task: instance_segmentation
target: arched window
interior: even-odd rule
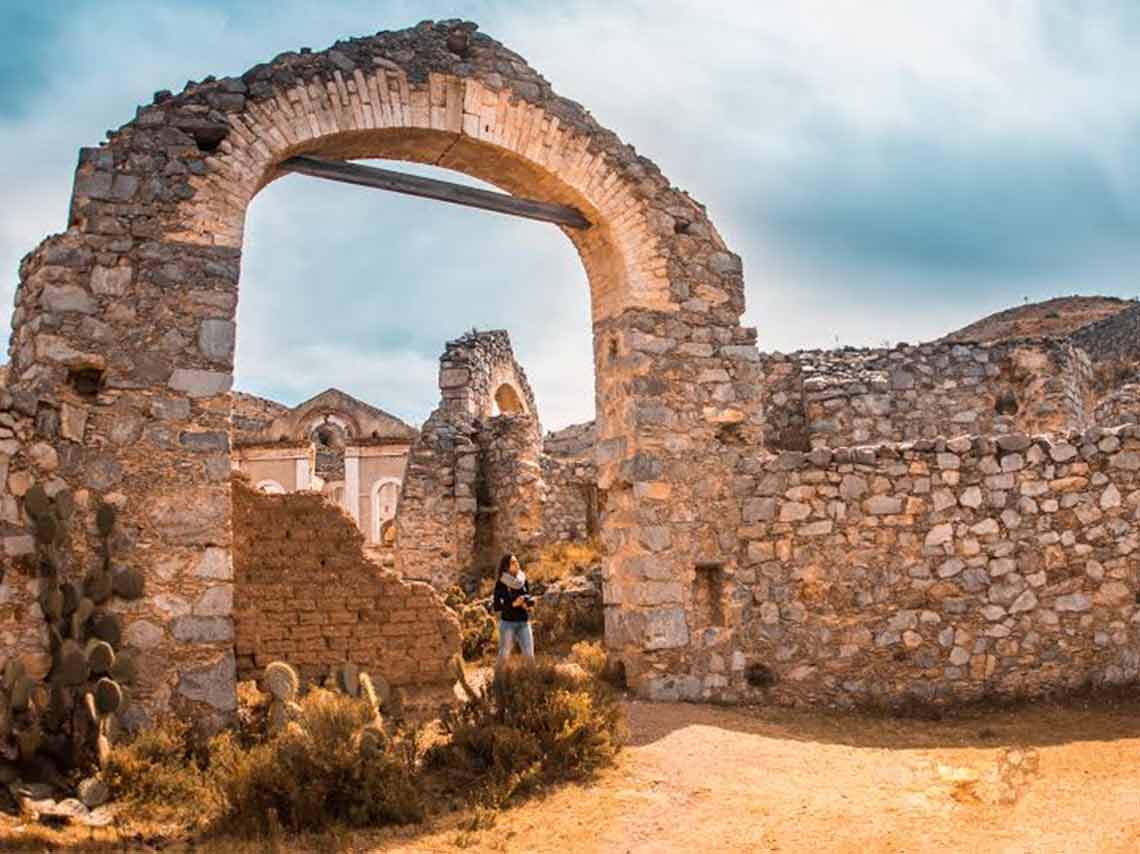
[[[522,414],[526,411],[517,391],[512,385],[504,382],[496,391],[494,396],[497,412],[496,414]]]
[[[371,532],[370,541],[374,543],[382,542],[381,534],[384,523],[394,519],[396,512],[401,485],[400,480],[395,478],[384,478],[375,482],[370,490],[371,504]]]
[[[255,487],[260,491],[266,494],[285,494],[286,490],[281,484],[276,481],[271,479],[267,479],[259,482]]]

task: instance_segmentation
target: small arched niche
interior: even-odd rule
[[[510,383],[502,383],[494,393],[495,415],[505,415],[526,414],[526,408],[517,390]]]

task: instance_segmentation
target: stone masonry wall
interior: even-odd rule
[[[453,683],[447,668],[448,659],[460,649],[460,632],[457,619],[428,584],[406,581],[365,558],[362,535],[350,517],[315,494],[265,495],[234,479],[234,608],[238,678],[256,678],[273,659],[294,664],[307,679],[323,678],[337,662],[352,661],[404,689],[413,703],[448,698]]]
[[[531,415],[501,415],[481,420],[478,438],[480,449],[477,495],[479,503],[476,536],[479,551],[474,560],[481,567],[494,567],[505,552],[528,552],[541,544],[543,532],[543,470],[540,463],[541,443],[537,418]]]
[[[42,673],[47,644],[46,631],[38,603],[37,571],[33,563],[34,542],[17,501],[29,488],[45,465],[51,467],[50,453],[38,447],[33,455],[30,450],[37,407],[36,398],[25,395],[14,395],[0,387],[0,647],[8,654],[19,654],[26,657],[29,672]],[[59,484],[53,480],[50,488],[57,489]],[[24,452],[25,443],[29,446],[29,452]],[[51,477],[46,470],[41,475]]]
[[[1091,366],[1085,353],[1064,341],[1030,339],[990,344],[950,344],[938,342],[890,349],[803,351],[787,356],[767,353],[761,358],[765,373],[766,434],[769,447],[804,450],[810,447],[832,447],[965,434],[998,435],[1011,432],[1062,432],[1090,425]]]
[[[428,581],[440,589],[455,584],[461,572],[469,567],[474,556],[477,502],[476,495],[479,448],[474,420],[449,417],[441,406],[428,417],[410,450],[396,513],[396,568],[406,578]]]
[[[991,695],[1030,696],[1084,685],[1134,680],[1140,671],[1140,425],[1091,430],[1053,441],[1012,434],[996,438],[961,438],[859,448],[743,456],[734,487],[743,504],[738,569],[721,577],[704,636],[703,679],[662,681],[657,696],[762,697],[788,703],[891,704],[907,698],[944,704]]]
[[[448,342],[440,362],[439,379],[443,406],[450,413],[461,416],[490,417],[496,414],[494,396],[499,385],[509,384],[518,395],[526,413],[537,416],[534,396],[524,371],[515,358],[508,333],[503,329],[481,332],[472,332]]]
[[[596,469],[591,460],[561,459],[544,454],[541,459],[543,493],[542,498],[542,542],[550,542],[583,540],[597,535],[599,507]]]

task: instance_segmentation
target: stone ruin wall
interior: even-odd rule
[[[1086,353],[1064,340],[1028,339],[990,344],[937,342],[886,349],[852,349],[798,352],[788,355],[764,354],[766,441],[771,448],[805,450],[814,447],[838,447],[966,434],[997,435],[1013,432],[1062,433],[1089,425],[1093,370]]]
[[[596,485],[597,475],[591,460],[570,460],[544,455],[540,459],[542,492],[541,508],[542,530],[540,541],[544,543],[585,540],[597,536],[599,531],[599,495]]]
[[[548,541],[554,533],[548,526],[568,527],[565,515],[574,512],[567,472],[575,471],[547,464],[534,396],[523,369],[516,360],[506,330],[472,332],[446,344],[439,371],[440,405],[430,416],[412,447],[396,516],[396,568],[409,577],[426,579],[441,588],[458,583],[463,575],[493,567],[504,552],[528,553]],[[494,393],[504,384],[511,385],[524,411],[496,414]],[[586,526],[586,507],[581,503],[579,528]],[[549,482],[543,477],[548,471],[555,477]]]
[[[479,431],[480,469],[477,491],[478,511],[476,566],[483,568],[496,566],[500,557],[507,552],[524,554],[539,548],[545,541],[543,467],[541,463],[541,441],[537,418],[530,414],[504,415],[484,420]]]
[[[504,47],[456,21],[342,42],[321,53],[286,53],[238,78],[209,79],[173,96],[163,92],[100,147],[81,150],[67,233],[46,240],[21,263],[2,428],[0,503],[5,566],[0,588],[0,630],[34,656],[43,650],[20,499],[30,482],[72,492],[77,510],[69,527],[74,575],[95,558],[92,517],[99,500],[121,506],[118,552],[147,577],[147,598],[121,606],[129,645],[145,650],[137,707],[210,716],[233,712],[236,661],[221,626],[232,619],[230,460],[234,321],[245,207],[286,156],[303,152],[336,158],[397,156],[454,168],[513,192],[579,206],[595,227],[570,234],[590,279],[598,423],[595,459],[605,566],[606,639],[641,696],[843,704],[921,696],[950,701],[1135,677],[1136,434],[1134,426],[1047,445],[1018,434],[1035,426],[979,422],[976,428],[951,419],[969,406],[931,386],[934,404],[924,402],[926,372],[917,370],[886,416],[871,411],[870,437],[920,440],[865,449],[767,452],[763,403],[769,403],[773,436],[792,420],[769,395],[772,361],[757,352],[755,330],[741,326],[744,272],[698,204]],[[406,575],[439,581],[469,558],[477,511],[478,423],[466,397],[443,395],[467,420],[437,410],[412,451],[399,528]],[[903,414],[926,408],[945,434],[1009,431],[1006,443],[915,436]],[[1071,417],[1064,392],[1042,385],[1041,427]],[[850,390],[852,421],[829,433],[831,445],[855,440],[863,390]],[[185,635],[172,600],[220,630]],[[807,445],[821,418],[806,405],[802,415]]]
[[[258,678],[269,661],[287,660],[308,680],[320,680],[339,662],[352,661],[404,690],[413,704],[450,698],[449,658],[459,651],[461,637],[458,621],[429,584],[407,581],[365,558],[363,536],[351,518],[315,493],[263,494],[234,478],[234,624],[238,679]]]
[[[265,438],[264,432],[275,420],[288,414],[290,408],[282,404],[255,395],[239,392],[231,392],[232,402],[232,441],[236,444],[240,442],[259,442]]]
[[[438,408],[425,422],[410,450],[396,513],[395,567],[406,578],[427,581],[440,590],[454,583],[461,572],[470,565],[474,555],[477,501],[476,496],[479,450],[475,425],[469,420],[452,420]]]
[[[725,574],[720,626],[710,620],[703,638],[702,686],[664,685],[661,694],[760,695],[787,703],[890,704],[906,698],[927,702],[958,702],[988,695],[1030,696],[1092,684],[1132,681],[1140,674],[1140,528],[1140,428],[1131,425],[1047,439],[1011,434],[996,438],[962,438],[742,458],[734,486],[741,499],[740,555],[734,572]],[[749,687],[749,666],[755,682],[771,681],[767,689]]]

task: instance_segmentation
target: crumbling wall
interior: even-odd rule
[[[594,537],[599,533],[598,520],[600,511],[596,469],[591,460],[566,459],[545,455],[541,457],[542,485],[542,542],[576,541]]]
[[[37,572],[33,559],[35,544],[18,502],[31,486],[37,474],[50,477],[53,461],[45,448],[30,452],[37,406],[36,398],[26,395],[14,395],[0,386],[0,646],[7,655],[17,654],[26,657],[29,672],[43,673],[47,646],[46,630],[42,619],[36,619],[39,613],[36,582]]]
[[[812,447],[834,447],[965,434],[998,435],[1013,432],[1064,432],[1091,424],[1091,366],[1085,353],[1064,340],[1030,339],[989,344],[951,344],[939,342],[890,349],[803,351],[789,355],[764,354],[766,434],[769,447],[800,450]]]
[[[453,682],[446,663],[461,648],[458,620],[428,584],[407,581],[369,561],[363,553],[364,538],[350,517],[315,494],[264,495],[236,478],[233,486],[235,642],[238,678],[256,678],[273,659],[294,664],[306,678],[319,679],[339,662],[352,661],[404,689],[414,703],[448,698]]]
[[[966,701],[989,695],[1033,696],[1092,683],[1120,683],[1140,676],[1140,534],[1134,521],[1140,504],[1140,427],[1133,425],[1109,430],[1093,429],[1051,441],[1015,433],[995,438],[967,438],[742,457],[736,486],[742,498],[739,559],[735,571],[698,566],[691,584],[715,592],[690,613],[690,630],[703,631],[705,640],[692,680],[659,679],[656,696],[762,697],[777,702],[850,705]]]
[[[480,467],[477,494],[479,501],[477,524],[476,534],[479,550],[476,561],[480,567],[494,566],[503,554],[509,552],[525,553],[540,545],[543,538],[543,469],[540,462],[541,441],[536,417],[528,415],[502,415],[481,421],[478,436],[480,448]]]
[[[1140,377],[1133,376],[1132,381],[1124,382],[1096,403],[1093,415],[1093,423],[1100,426],[1113,426],[1140,421]]]
[[[508,333],[504,330],[473,331],[447,343],[440,362],[439,379],[443,408],[452,415],[485,418],[496,415],[496,392],[505,384],[511,388],[522,407],[521,412],[538,418],[534,396],[524,371],[515,358]]]
[[[449,416],[441,407],[433,412],[423,426],[410,451],[396,514],[396,568],[406,578],[429,581],[439,589],[455,584],[460,574],[470,566],[474,556],[477,502],[476,495],[479,450],[476,421]]]
[[[289,409],[282,404],[254,395],[237,391],[231,392],[232,406],[232,438],[235,445],[242,442],[252,442],[264,439],[264,432],[274,420],[280,418],[288,413]]]

